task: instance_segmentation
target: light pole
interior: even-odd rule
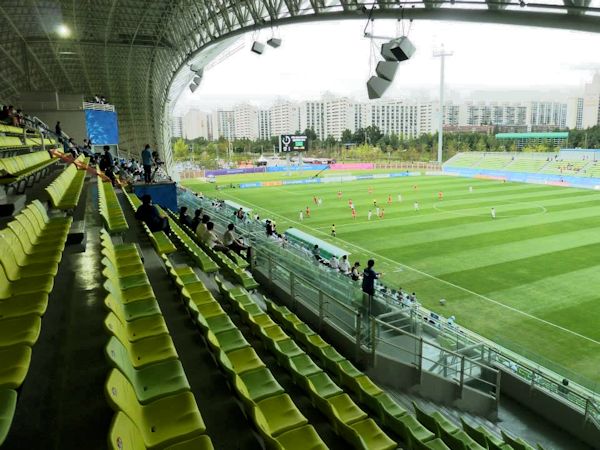
[[[434,51],[432,56],[441,58],[440,75],[440,94],[439,117],[438,140],[438,163],[441,164],[442,162],[443,136],[444,106],[444,75],[445,57],[454,55],[452,51],[444,51],[443,43],[440,51]]]

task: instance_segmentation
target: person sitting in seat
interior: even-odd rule
[[[152,232],[165,231],[169,231],[168,219],[161,216],[157,208],[152,203],[152,197],[147,194],[142,196],[142,205],[140,205],[135,213],[135,218],[144,222]]]
[[[202,241],[204,241],[204,236],[207,230],[207,224],[210,220],[210,217],[207,215],[203,215],[200,223],[197,227],[195,231],[196,232],[196,236]]]
[[[194,229],[192,225],[192,220],[188,214],[187,213],[188,208],[184,206],[183,205],[180,209],[179,214],[179,220],[182,225],[186,225],[192,229]]]
[[[195,232],[197,228],[201,221],[203,209],[201,208],[195,210],[194,217],[191,222],[191,229]]]
[[[236,261],[231,254],[230,250],[219,240],[214,230],[214,223],[209,221],[206,225],[206,231],[204,234],[204,238],[203,242],[210,248],[215,251],[221,252],[228,256],[231,260]]]
[[[234,229],[235,228],[233,223],[230,223],[227,228],[227,231],[224,233],[223,240],[224,245],[236,253],[241,256],[241,251],[249,249],[236,235]]]

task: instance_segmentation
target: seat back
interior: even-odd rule
[[[143,423],[142,409],[138,401],[133,387],[122,373],[118,370],[112,369],[107,380],[105,387],[105,392],[108,402],[115,412],[122,411],[132,420],[134,424],[139,425]]]
[[[487,441],[485,433],[475,428],[468,423],[461,417],[460,420],[463,428],[466,433],[479,444],[483,446],[483,447],[487,447]]]
[[[429,430],[439,436],[440,432],[440,428],[437,422],[434,418],[418,407],[414,401],[413,406],[415,410],[416,419]]]
[[[143,441],[143,438],[139,430],[129,417],[122,412],[118,412],[114,417],[109,430],[109,450],[146,450],[146,447]]]
[[[20,278],[20,272],[18,263],[17,258],[10,243],[5,239],[3,233],[0,232],[0,248],[2,248],[2,251],[0,251],[0,263],[3,267],[9,280],[16,280]]]
[[[116,321],[111,318],[107,317],[105,321],[105,326],[108,332],[118,339],[128,350],[130,346],[128,337],[127,332],[121,323],[118,319]],[[117,317],[113,315],[115,319]]]
[[[133,383],[134,383],[136,373],[135,369],[131,363],[129,352],[118,339],[112,336],[106,346],[105,351],[106,356],[112,366],[118,369]]]

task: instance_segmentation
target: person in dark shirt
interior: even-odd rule
[[[381,274],[374,271],[373,266],[374,268],[375,261],[371,258],[367,263],[367,267],[365,268],[363,273],[362,288],[363,292],[367,294],[366,299],[367,302],[366,307],[366,311],[369,316],[371,315],[371,307],[373,296],[375,292],[375,281]]]
[[[198,225],[200,224],[203,211],[203,209],[201,208],[195,210],[194,217],[191,221],[191,229],[195,232]]]
[[[114,172],[114,158],[110,152],[110,148],[107,144],[103,147],[104,153],[100,158],[99,167],[111,181],[114,187],[116,183],[116,178]]]
[[[192,220],[188,214],[187,215],[187,210],[188,208],[184,206],[183,205],[180,209],[179,214],[179,220],[182,225],[185,225],[193,229],[194,229],[192,225]]]
[[[58,138],[61,138],[62,136],[62,131],[60,123],[60,121],[58,121],[55,126],[55,132]]]
[[[142,197],[142,205],[140,205],[135,213],[135,218],[144,222],[152,232],[163,231],[169,231],[168,219],[160,216],[157,208],[152,203],[152,197],[147,194]]]

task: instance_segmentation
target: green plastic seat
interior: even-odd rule
[[[270,447],[279,450],[327,450],[328,448],[324,442],[321,439],[312,425],[307,425],[282,433],[276,438],[265,435],[262,428],[259,428],[266,441],[269,443]]]
[[[288,359],[305,353],[297,344],[293,339],[288,338],[284,340],[280,340],[273,343],[273,348],[276,353],[276,357],[280,363],[280,365],[283,360],[287,361]]]
[[[319,372],[303,378],[301,383],[309,392],[314,405],[317,399],[326,399],[343,393],[343,390],[336,384],[332,380],[325,372]]]
[[[151,300],[155,298],[154,293],[149,283],[139,284],[132,286],[126,287],[121,283],[119,279],[112,274],[108,276],[103,270],[103,274],[108,278],[103,285],[107,291],[115,295],[124,303],[130,303],[145,300]]]
[[[264,311],[255,303],[251,303],[253,304],[248,304],[246,305],[240,304],[239,307],[240,314],[244,317],[246,317],[260,315],[264,314]]]
[[[126,349],[130,357],[132,364],[135,368],[140,368],[155,363],[179,358],[177,352],[169,335],[163,335],[153,336],[134,342],[129,342],[126,335],[118,330],[111,330],[113,336],[117,338]]]
[[[129,322],[138,319],[155,315],[162,315],[160,309],[156,300],[152,300],[138,301],[126,304],[124,304],[115,298],[113,294],[108,294],[105,298],[104,305],[120,318]]]
[[[430,431],[419,422],[417,421],[415,417],[409,414],[406,414],[398,417],[386,415],[384,421],[384,425],[388,428],[394,430],[403,437],[404,441],[408,441],[413,436],[416,441],[423,442],[432,440],[437,436],[432,432]]]
[[[505,445],[501,438],[493,435],[492,433],[480,425],[476,427],[472,426],[462,418],[460,420],[464,431],[480,445],[486,448],[490,447],[490,441],[495,449],[504,445]]]
[[[453,450],[487,450],[487,447],[482,447],[466,433],[462,430],[459,430],[453,433],[448,433],[442,428],[440,428],[441,432],[441,439]]]
[[[376,414],[379,419],[384,423],[386,422],[386,416],[398,418],[408,414],[408,412],[402,407],[393,399],[386,393],[384,392],[374,397],[375,403],[371,403],[367,402],[367,406],[369,406]]]
[[[317,373],[322,372],[322,369],[314,363],[312,359],[306,354],[302,354],[289,359],[287,364],[290,369],[292,373],[292,377],[297,384],[301,383],[300,379]]]
[[[145,404],[159,398],[178,393],[190,390],[190,386],[180,361],[175,359],[153,364],[140,369],[134,368],[129,354],[126,348],[113,336],[110,339],[105,349],[106,356],[111,365],[124,374],[134,388],[137,398],[140,403]]]
[[[12,421],[16,410],[17,394],[16,390],[0,388],[0,446],[2,445],[6,438],[11,427]]]
[[[7,242],[14,247],[19,246],[21,251],[24,253],[25,257],[24,263],[27,264],[30,262],[39,261],[48,261],[54,263],[59,263],[62,258],[62,253],[58,250],[46,250],[29,245],[27,240],[23,236],[19,236],[14,232],[12,228],[8,227],[1,231],[2,232]]]
[[[3,250],[0,254],[0,261],[3,265],[10,264],[14,265],[20,276],[24,277],[29,276],[55,276],[58,270],[58,264],[53,256],[46,256],[42,254],[37,254],[34,258],[26,254],[20,242],[15,238],[13,232],[2,230],[0,232],[0,246]],[[11,272],[7,270],[7,275]]]
[[[246,372],[266,367],[265,365],[252,347],[247,347],[226,353],[222,351],[219,352],[219,360],[222,367],[232,375],[236,374],[240,375]]]
[[[271,318],[268,314],[264,313],[262,314],[252,315],[248,315],[245,319],[253,329],[254,333],[259,333],[261,329],[271,327],[277,325]]]
[[[534,448],[520,438],[516,438],[512,436],[503,430],[501,430],[501,434],[503,439],[504,439],[505,443],[509,444],[514,450],[535,450]]]
[[[225,315],[226,313],[220,305],[213,299],[213,301],[202,304],[196,304],[196,308],[199,315],[200,314],[206,319],[214,316]]]
[[[317,355],[320,353],[320,349],[331,346],[319,335],[315,334],[313,335],[307,335],[305,339],[304,338],[302,342],[307,346],[309,353]]]
[[[199,305],[212,302],[216,302],[211,292],[207,290],[191,293],[184,288],[181,289],[181,293],[182,297],[187,304],[194,303],[192,304]]]
[[[160,231],[156,232],[149,232],[149,236],[152,243],[156,251],[160,254],[167,254],[174,253],[177,249],[164,231]]]
[[[108,401],[115,412],[123,411],[137,427],[140,432],[145,446],[149,449],[157,449],[186,440],[205,433],[206,428],[195,401],[193,394],[189,392],[185,392],[158,399],[146,405],[141,405],[137,400],[133,387],[120,371],[113,369],[110,373],[105,390]]]
[[[348,425],[365,419],[368,417],[366,413],[358,407],[350,397],[347,394],[343,393],[338,395],[321,400],[317,400],[316,405],[329,419],[332,424],[335,431],[338,435],[343,436],[345,430],[344,425]]]
[[[375,450],[392,450],[397,448],[398,444],[386,435],[372,419],[367,419],[352,423],[344,427],[344,435],[349,437],[348,441],[356,448]]]
[[[349,387],[358,395],[359,401],[363,403],[367,403],[370,398],[374,397],[383,393],[383,390],[376,385],[369,377],[365,375],[361,375],[361,376],[349,378]]]
[[[339,382],[344,386],[351,387],[352,379],[363,375],[363,373],[355,367],[347,360],[343,360],[338,362],[335,366],[335,370],[333,371],[336,375]]]
[[[277,325],[276,325],[260,329],[260,333],[263,340],[275,341],[279,341],[289,339],[289,336],[284,332],[282,328]]]
[[[52,276],[44,277],[10,278],[6,269],[1,263],[0,265],[0,300],[7,299],[11,297],[34,293],[42,293],[47,294],[51,292],[54,282]],[[13,269],[9,269],[10,272],[15,273]]]
[[[21,344],[0,348],[0,361],[3,361],[0,365],[0,388],[17,389],[22,385],[28,371],[31,359],[32,349],[26,345]]]
[[[48,303],[48,295],[43,293],[35,293],[33,294],[27,294],[20,296],[15,296],[4,300],[0,300],[0,320],[8,318],[23,316],[34,314],[41,316],[45,313]]]
[[[266,398],[275,396],[284,393],[284,390],[267,368],[260,368],[243,374],[234,376],[234,386],[236,390],[240,395],[247,402],[249,407],[258,402]]]
[[[267,435],[275,438],[279,435],[298,427],[306,425],[308,421],[302,414],[287,394],[283,394],[276,396],[267,398],[257,403],[252,410],[252,416],[256,423],[261,423],[261,427]]]
[[[165,450],[215,450],[211,440],[209,436],[205,435],[199,436],[167,447]]]
[[[231,320],[228,315],[213,316],[206,318],[198,314],[198,323],[206,326],[206,329],[210,329],[215,334],[234,329],[237,329],[237,327]]]
[[[31,347],[36,343],[40,333],[41,327],[41,320],[40,315],[30,315],[0,320],[0,347],[5,347],[18,344],[24,344]]]
[[[120,319],[112,312],[106,316],[104,323],[107,330],[111,333],[114,333],[119,328],[118,334],[127,337],[128,341],[135,342],[148,337],[160,335],[168,335],[169,332],[162,316],[158,315],[144,317],[128,322]]]
[[[231,351],[238,350],[246,347],[250,347],[250,345],[244,337],[242,333],[237,328],[230,330],[224,331],[217,334],[212,333],[209,329],[207,337],[209,343],[215,350],[219,349],[227,353]]]

